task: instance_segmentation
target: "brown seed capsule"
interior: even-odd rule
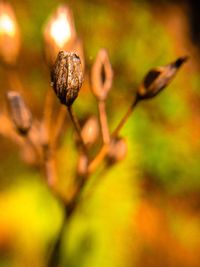
[[[80,58],[74,53],[64,52],[66,51],[60,51],[58,54],[56,61],[52,69],[51,76],[52,85],[55,92],[61,103],[67,106],[71,106],[74,101],[77,97],[79,92],[79,90],[82,85],[83,80],[83,76]]]
[[[108,153],[107,158],[109,163],[112,164],[123,160],[125,157],[127,153],[127,147],[125,139],[120,137],[117,137],[112,140],[110,144]]]
[[[92,90],[95,96],[100,100],[105,100],[109,91],[110,91],[112,84],[113,76],[113,72],[112,67],[110,63],[107,51],[105,49],[101,49],[98,53],[94,64],[92,68],[91,79],[92,86]]]
[[[53,13],[48,19],[44,26],[43,34],[44,42],[44,49],[46,62],[47,62],[49,66],[53,65],[56,59],[57,55],[60,50],[64,50],[72,52],[72,50],[75,45],[75,43],[77,39],[77,35],[75,27],[74,19],[73,14],[70,8],[66,5],[60,5]]]
[[[183,63],[189,58],[187,57],[180,57],[175,61],[165,66],[160,67],[150,70],[147,75],[146,75],[142,84],[139,88],[137,94],[138,98],[141,99],[147,99],[151,98],[155,96],[170,83]]]
[[[8,106],[10,113],[11,118],[13,121],[19,133],[23,135],[26,135],[30,129],[32,124],[32,116],[30,111],[27,107],[23,100],[23,99],[19,93],[15,91],[9,91],[6,96],[7,96],[7,100]]]

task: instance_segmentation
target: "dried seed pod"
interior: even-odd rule
[[[61,103],[67,106],[71,106],[74,101],[77,97],[79,92],[79,90],[82,85],[83,80],[83,76],[80,58],[74,53],[66,52],[61,50],[58,54],[56,61],[52,69],[51,76],[52,85],[55,92]]]
[[[92,86],[92,90],[95,96],[100,100],[105,100],[109,91],[110,91],[112,84],[113,76],[113,72],[112,67],[110,63],[107,51],[105,49],[101,49],[98,53],[96,59],[96,60],[92,68],[91,79]]]
[[[43,32],[45,58],[50,67],[51,66],[53,65],[56,59],[57,55],[60,50],[64,50],[72,52],[72,50],[75,45],[76,39],[77,41],[77,36],[75,27],[73,14],[70,8],[66,5],[62,5],[58,7],[45,24]]]
[[[19,53],[20,45],[20,37],[19,28],[15,15],[14,11],[11,5],[2,1],[0,3],[0,55],[1,61],[5,64],[10,66],[15,65]]]
[[[146,75],[142,84],[139,88],[137,94],[138,98],[141,99],[147,99],[151,98],[155,96],[170,83],[183,63],[189,58],[187,57],[180,57],[175,61],[165,66],[159,67],[156,68],[149,71],[147,75]]]
[[[127,153],[127,147],[125,139],[120,137],[115,137],[111,142],[109,146],[109,150],[107,156],[108,162],[111,164],[113,164],[117,162],[122,161],[125,157]]]
[[[13,121],[19,133],[23,135],[26,135],[30,129],[32,124],[32,116],[30,111],[27,107],[23,100],[23,99],[19,93],[15,91],[9,91],[6,96],[7,96],[7,100],[8,106],[10,113],[11,118]]]
[[[88,146],[90,146],[95,143],[99,135],[99,126],[97,118],[95,116],[91,116],[86,122],[83,127],[81,133],[83,139],[85,144]]]

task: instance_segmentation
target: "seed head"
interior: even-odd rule
[[[9,91],[6,96],[7,96],[7,100],[8,106],[10,113],[11,118],[13,121],[19,133],[23,135],[26,135],[30,129],[32,124],[32,116],[30,111],[23,100],[23,99],[19,93],[15,91]]]
[[[60,51],[58,54],[56,61],[52,69],[51,76],[52,85],[55,92],[61,103],[67,106],[71,106],[77,97],[83,81],[83,75],[80,58],[74,53],[70,52]]]
[[[139,88],[137,94],[138,98],[141,99],[148,99],[154,97],[172,81],[178,70],[181,66],[188,58],[189,57],[180,57],[175,61],[165,66],[155,68],[149,71],[145,77],[142,84]]]

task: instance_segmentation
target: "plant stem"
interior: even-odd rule
[[[56,166],[54,158],[49,156],[50,157],[47,157],[44,161],[45,174],[47,181],[48,185],[52,188],[53,188],[57,181],[57,175]]]
[[[102,100],[98,101],[99,116],[101,128],[102,137],[104,145],[105,144],[106,144],[110,142],[110,137],[108,125],[107,120],[106,110],[105,105],[105,101],[103,100]]]
[[[109,148],[109,144],[104,144],[97,155],[96,156],[89,164],[88,167],[88,172],[89,174],[94,172],[99,165],[103,160],[107,154]]]
[[[90,173],[94,172],[99,165],[104,159],[107,154],[109,147],[109,143],[107,143],[103,145],[99,152],[93,160],[89,163],[88,168],[88,173]],[[124,116],[122,118],[118,125],[111,135],[111,139],[116,138],[122,128],[132,113],[135,107],[139,101],[138,97],[136,96],[134,99],[133,103],[131,105],[128,109]]]
[[[66,108],[62,105],[61,105],[58,112],[56,121],[55,126],[53,133],[52,140],[52,146],[55,147],[58,140],[60,134],[62,130],[63,125],[66,117]]]
[[[88,154],[87,152],[87,148],[84,143],[84,141],[81,134],[81,128],[78,120],[74,112],[73,111],[72,106],[68,106],[67,108],[72,122],[73,124],[79,139],[81,148],[86,156]]]
[[[53,110],[54,100],[54,96],[52,90],[51,91],[48,87],[48,89],[45,97],[44,110],[43,116],[44,126],[46,129],[47,133],[46,133],[48,136],[48,141],[50,138],[50,134],[51,122],[53,121],[51,121]]]
[[[122,118],[115,130],[113,132],[111,136],[113,137],[111,138],[113,138],[117,137],[120,131],[124,125],[125,124],[132,113],[135,107],[139,101],[138,97],[136,96],[134,99],[133,103],[131,105],[128,109],[124,116]]]

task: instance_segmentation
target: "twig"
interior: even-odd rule
[[[54,187],[57,181],[57,172],[56,167],[55,160],[53,156],[46,155],[47,158],[44,159],[44,161],[45,174],[47,181],[48,185],[52,188]],[[45,153],[48,154],[49,154],[49,152]]]
[[[97,155],[96,156],[89,164],[88,167],[88,173],[90,174],[94,172],[99,165],[103,160],[107,154],[109,148],[109,144],[104,144]]]
[[[79,139],[81,148],[85,154],[85,155],[89,154],[87,152],[87,148],[84,143],[84,141],[81,134],[81,128],[78,120],[74,112],[73,111],[72,106],[67,106],[68,114],[69,112],[70,117],[75,129]]]
[[[133,102],[129,108],[128,109],[124,116],[122,118],[115,130],[113,132],[111,136],[112,136],[112,138],[118,137],[117,136],[124,125],[125,124],[132,113],[136,105],[138,104],[139,100],[137,96],[137,94]]]
[[[44,126],[46,129],[47,133],[46,133],[48,136],[48,141],[50,138],[50,132],[52,116],[53,111],[54,99],[54,92],[53,94],[52,90],[48,89],[46,94],[44,106],[43,119]]]
[[[103,161],[107,154],[109,147],[109,143],[107,143],[103,145],[99,152],[93,160],[89,163],[88,168],[88,173],[93,173],[102,161]],[[122,118],[118,125],[111,135],[111,139],[116,138],[122,128],[132,113],[135,107],[139,101],[138,97],[136,96],[133,102],[125,114]]]
[[[62,105],[61,105],[58,112],[57,117],[55,124],[55,127],[53,128],[52,139],[52,146],[54,149],[56,145],[60,134],[62,130],[63,125],[66,117],[66,108]]]
[[[103,143],[106,144],[110,142],[110,137],[108,125],[107,120],[106,110],[105,106],[105,102],[104,100],[100,100],[99,102],[98,100],[99,117],[100,119],[101,131],[102,135]]]

